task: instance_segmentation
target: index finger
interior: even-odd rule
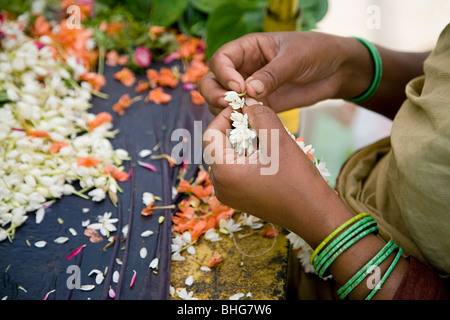
[[[220,47],[212,57],[209,63],[210,64],[210,68],[219,83],[226,89],[235,91],[240,93],[245,91],[245,83],[243,77],[237,70],[242,63],[243,63],[244,51],[237,40],[232,41],[227,43]]]

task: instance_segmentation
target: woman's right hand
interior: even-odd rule
[[[319,101],[332,98],[350,98],[360,95],[369,87],[373,76],[373,66],[370,55],[366,48],[355,39],[335,36],[317,32],[291,32],[256,33],[249,34],[223,45],[213,56],[210,61],[211,71],[201,80],[199,88],[210,108],[213,113],[217,114],[229,104],[223,98],[226,91],[247,92],[247,97],[253,98],[272,108],[276,112],[284,111],[292,108],[311,105]]]

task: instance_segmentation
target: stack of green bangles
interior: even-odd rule
[[[378,232],[379,229],[374,219],[367,213],[362,213],[345,222],[335,230],[325,239],[320,243],[311,256],[310,263],[322,279],[327,276],[326,272],[329,267],[337,258],[343,252],[368,234]],[[398,253],[388,269],[378,283],[374,284],[371,292],[365,299],[370,300],[378,291],[386,280],[396,265],[400,258],[402,253],[402,249],[396,245],[392,239],[364,266],[337,291],[338,295],[343,299],[383,262],[394,250],[398,249]]]

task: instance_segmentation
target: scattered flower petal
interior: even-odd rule
[[[119,271],[115,270],[117,271],[114,271],[112,278],[112,280],[114,283],[118,283],[120,275]]]
[[[115,292],[112,288],[111,286],[108,292],[108,296],[112,299],[114,299],[116,297],[116,293]]]
[[[229,300],[238,300],[245,296],[245,294],[243,293],[237,293],[229,297]]]
[[[148,250],[147,252],[147,249],[144,247],[142,247],[139,252],[140,252],[140,257],[144,259],[145,258],[146,258]]]
[[[43,299],[43,300],[47,300],[50,294],[55,292],[57,290],[54,289],[52,290],[47,293],[46,294]]]
[[[149,267],[153,269],[157,269],[158,268],[159,260],[158,258],[154,258],[151,262],[149,266]]]
[[[130,288],[133,287],[134,284],[136,279],[137,274],[135,270],[133,270],[133,275],[130,282]]]
[[[152,154],[152,150],[148,149],[142,149],[139,153],[139,157],[144,158]]]
[[[148,169],[154,172],[157,172],[157,168],[154,165],[140,161],[137,161],[139,165]]]
[[[86,245],[82,245],[80,246],[69,254],[69,255],[66,256],[66,260],[69,260],[80,253]]]
[[[34,244],[34,245],[39,248],[42,248],[46,246],[47,244],[47,242],[45,241],[39,241]]]
[[[95,285],[91,285],[87,284],[89,285],[81,285],[80,288],[82,291],[90,291],[94,289],[95,287]]]
[[[68,241],[69,239],[68,237],[64,237],[62,236],[57,238],[53,241],[58,244],[62,244]]]
[[[190,277],[186,278],[185,283],[187,286],[191,286],[192,285],[194,281],[194,277],[192,276],[188,276]]]
[[[147,230],[141,233],[141,237],[148,237],[154,234],[154,231],[150,230]]]

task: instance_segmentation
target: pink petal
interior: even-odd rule
[[[110,287],[108,294],[111,299],[114,299],[116,295],[113,289]]]
[[[68,255],[67,254],[66,260],[69,260],[81,252],[81,250],[87,245],[83,244],[85,245],[82,245],[76,249]]]
[[[180,56],[178,52],[175,52],[169,55],[165,58],[163,59],[163,63],[167,64],[172,62],[177,59],[179,59]]]
[[[133,270],[134,273],[131,280],[130,284],[130,288],[133,286],[135,281],[136,277],[137,274],[135,270]]]
[[[52,290],[48,292],[43,299],[43,300],[47,300],[49,295],[57,290]]]
[[[193,90],[196,89],[196,85],[192,83],[184,83],[183,85],[183,89],[187,91]]]
[[[132,168],[131,166],[129,171],[127,180],[130,180],[132,176],[133,172],[133,166]]]
[[[136,49],[133,55],[133,59],[137,66],[142,67],[144,68],[149,66],[151,63],[151,52],[146,48],[141,46],[137,48]]]
[[[157,168],[151,164],[139,161],[138,160],[138,164],[154,172],[157,172]]]

